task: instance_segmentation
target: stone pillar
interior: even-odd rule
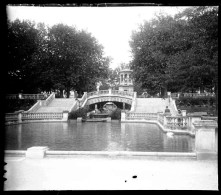
[[[186,110],[181,110],[182,116],[186,116]]]
[[[122,122],[126,120],[126,113],[125,112],[121,112],[121,120]]]
[[[166,126],[167,124],[166,116],[164,114],[163,119],[163,125]]]
[[[18,114],[18,122],[21,123],[22,121],[22,112],[24,111],[19,111]]]
[[[195,137],[195,148],[197,155],[197,159],[216,159],[217,157],[217,140],[216,135],[217,137],[216,129],[218,126],[217,122],[212,120],[203,120],[199,121],[195,121],[193,124],[195,128],[196,132]]]
[[[46,153],[46,152],[48,149],[48,147],[44,146],[35,146],[37,147],[32,147],[27,149],[26,154],[26,158],[39,159],[41,159],[45,157]]]
[[[123,110],[125,110],[125,102],[123,102]]]
[[[95,110],[97,110],[97,104],[95,104]]]
[[[111,90],[112,91],[110,87],[109,92],[109,94],[111,94]]]
[[[19,95],[19,99],[22,99],[22,93],[17,94]]]
[[[62,120],[64,121],[68,121],[68,113],[70,112],[66,111],[63,111],[63,116]]]
[[[82,121],[82,117],[78,117],[77,119],[77,123],[81,122],[79,123],[81,123]]]
[[[107,122],[111,122],[111,117],[107,117]]]

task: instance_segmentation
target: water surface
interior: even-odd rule
[[[82,151],[132,151],[155,152],[190,152],[194,151],[194,138],[187,135],[175,135],[171,138],[166,135],[157,125],[144,123],[123,123],[117,122],[107,123],[103,122],[97,123],[78,123],[71,121],[67,123],[31,123],[8,126],[5,129],[6,138],[5,136],[6,143],[5,150],[27,150],[27,148],[34,146],[48,146],[50,150]]]

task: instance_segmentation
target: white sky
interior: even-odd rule
[[[111,56],[113,60],[110,66],[111,68],[115,68],[121,63],[128,63],[131,59],[130,49],[129,42],[132,31],[137,29],[138,24],[142,23],[145,20],[149,20],[154,17],[154,14],[161,12],[166,13],[172,15],[176,13],[180,10],[182,10],[187,7],[169,7],[161,6],[155,7],[151,6],[139,7],[45,7],[23,6],[7,6],[7,15],[10,20],[14,20],[18,17],[20,20],[27,19],[37,22],[43,22],[47,25],[51,26],[57,23],[63,23],[69,25],[75,25],[79,29],[84,29],[91,33],[98,41],[102,45],[104,46],[104,51],[106,56]]]

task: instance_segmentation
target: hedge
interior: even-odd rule
[[[180,98],[176,100],[176,104],[179,106],[193,106],[198,105],[202,106],[204,105],[208,105],[210,106],[215,105],[215,101],[216,101],[215,97],[180,97]]]

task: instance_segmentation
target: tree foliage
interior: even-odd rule
[[[61,92],[66,91],[69,98],[70,90],[77,90],[80,94],[93,88],[94,88],[97,81],[102,78],[106,78],[108,73],[108,67],[109,63],[108,58],[103,56],[103,48],[91,34],[83,30],[80,31],[73,27],[62,24],[58,24],[51,27],[47,27],[42,23],[36,25],[28,21],[21,22],[18,20],[12,22],[8,22],[8,27],[9,31],[8,35],[9,45],[8,49],[9,56],[8,79],[14,83],[19,81],[19,87],[16,88],[18,92],[28,92],[30,93],[40,91],[53,91],[58,90]],[[14,89],[13,84],[10,90]]]
[[[218,57],[218,11],[217,7],[192,7],[172,17],[172,16],[159,15],[154,19],[141,25],[138,30],[133,32],[130,43],[133,59],[131,63],[131,68],[133,69],[135,81],[142,84],[142,88],[146,88],[148,92],[154,94],[160,92],[163,96],[168,89],[172,92],[185,91],[194,91],[200,88],[209,90],[211,91],[213,87],[217,88],[218,74],[217,75]]]

